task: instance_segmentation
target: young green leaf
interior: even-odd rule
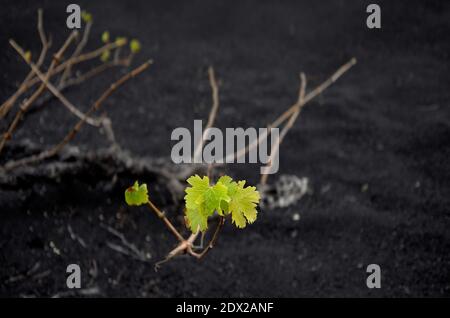
[[[257,216],[257,212],[256,207],[259,202],[260,198],[259,192],[255,190],[257,189],[251,186],[245,187],[245,181],[239,181],[237,184],[233,182],[229,184],[228,191],[231,200],[228,204],[228,208],[226,213],[231,213],[233,223],[239,228],[244,228],[248,222],[249,225],[256,220]]]
[[[209,216],[213,215],[214,211],[216,211],[220,214],[222,214],[221,203],[222,201],[227,203],[230,201],[230,197],[228,195],[228,188],[220,182],[217,182],[216,185],[212,186],[204,193],[205,209],[205,215]]]
[[[203,231],[207,229],[207,219],[208,215],[206,215],[205,210],[205,200],[204,195],[209,188],[209,178],[207,177],[202,178],[197,175],[187,178],[187,182],[192,186],[186,188],[185,192],[186,192],[185,198],[186,208],[186,219],[188,227],[190,228],[192,232],[196,232],[198,230]]]
[[[221,201],[229,202],[230,198],[227,193],[228,190],[226,186],[219,182],[213,186],[210,186],[208,177],[204,177],[202,178],[196,175],[189,178],[187,181],[191,186],[185,190],[186,194],[185,198],[186,206],[186,210],[187,224],[191,231],[196,232],[199,228],[201,232],[207,229],[207,218],[217,211],[221,210]]]
[[[31,62],[31,58],[32,56],[31,51],[26,51],[24,57],[25,55],[25,59],[27,62]]]
[[[106,50],[101,54],[100,59],[101,61],[105,63],[109,60],[110,56],[110,50]]]
[[[142,205],[148,203],[148,192],[146,183],[139,185],[138,181],[136,181],[133,186],[126,189],[125,194],[125,200],[127,204],[131,206],[135,205],[136,206]]]
[[[141,50],[141,46],[140,42],[136,39],[132,39],[130,42],[130,49],[132,53],[137,53]]]
[[[204,232],[207,228],[207,216],[204,215],[197,210],[195,209],[186,208],[186,223],[189,229],[194,233],[198,231]]]
[[[102,37],[101,38],[103,43],[108,43],[110,40],[110,35],[109,31],[105,31],[102,33]]]
[[[86,11],[82,11],[81,14],[82,20],[86,23],[91,22],[92,20],[92,14]]]

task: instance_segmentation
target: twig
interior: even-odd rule
[[[28,89],[27,84],[29,80],[33,77],[33,71],[30,71],[15,93],[3,103],[0,107],[0,118],[4,118],[12,107],[16,101],[21,95],[23,93]],[[43,25],[43,10],[38,8],[38,20],[37,27],[40,39],[42,44],[42,48],[38,59],[36,63],[37,67],[41,66],[45,59],[46,54],[50,45],[50,41],[47,41]]]
[[[74,51],[69,61],[73,60],[75,57],[79,56],[87,43],[92,25],[92,21],[89,21],[86,25],[85,29],[84,30],[83,35],[81,40]],[[71,73],[71,69],[73,64],[69,62],[62,75],[60,79],[58,84],[58,88],[61,88],[65,81]]]
[[[46,74],[47,75],[43,75],[44,82],[35,92],[19,109],[13,121],[10,125],[7,131],[3,136],[0,142],[0,154],[3,149],[7,140],[11,139],[12,135],[23,116],[28,110],[34,102],[44,91],[46,87],[44,83],[47,81],[49,76],[67,48],[76,35],[76,32],[72,32],[67,39],[63,45],[60,49],[55,55]],[[21,48],[12,40],[10,40],[11,45],[16,45],[16,50],[19,49],[22,57],[29,65],[33,65],[33,66],[37,71],[37,67],[31,62],[27,61],[25,54]]]
[[[196,233],[192,233],[187,240],[184,240],[177,245],[174,249],[170,251],[164,259],[154,264],[155,272],[159,269],[162,264],[167,262],[173,258],[186,252],[191,249],[192,246],[197,237],[200,232],[198,230]]]
[[[199,142],[197,146],[196,150],[194,154],[194,162],[195,162],[202,150],[205,138],[207,134],[207,130],[213,126],[217,113],[219,106],[219,92],[217,82],[215,76],[214,70],[211,65],[208,70],[209,80],[212,91],[212,98],[213,102],[212,107],[210,111],[208,121],[203,134],[202,138]]]
[[[123,46],[118,44],[114,42],[111,43],[108,43],[93,51],[79,55],[61,64],[61,65],[54,71],[59,72],[65,69],[69,64],[72,65],[92,59],[98,57],[104,52],[108,50],[112,50],[120,47]]]
[[[100,122],[92,118],[86,117],[80,110],[64,97],[56,87],[48,81],[49,73],[47,71],[47,75],[43,75],[39,70],[33,63],[26,60],[25,53],[21,47],[13,40],[9,40],[11,45],[22,57],[31,68],[33,71],[39,78],[43,83],[44,87],[47,87],[52,94],[56,96],[69,111],[79,118],[85,120],[89,124],[96,127],[100,126]]]
[[[200,231],[191,234],[188,239],[181,239],[179,244],[175,248],[169,252],[165,258],[155,264],[155,271],[164,263],[181,254],[186,253],[198,259],[202,259],[206,255],[209,250],[213,248],[218,238],[220,231],[224,224],[225,219],[221,216],[215,231],[208,245],[204,248],[202,252],[198,253],[193,250],[194,245],[193,245],[196,239],[200,233]]]
[[[84,248],[88,247],[86,245],[86,244],[82,238],[76,234],[74,232],[72,228],[69,223],[69,225],[67,225],[67,227],[69,234],[71,238],[71,239],[76,241]]]
[[[213,236],[208,244],[201,253],[197,253],[192,250],[191,245],[188,249],[188,253],[193,256],[199,259],[203,258],[207,253],[209,250],[213,248],[218,238],[218,235],[220,231],[224,224],[225,220],[223,216],[220,216],[218,224],[214,233]]]
[[[79,63],[93,59],[101,55],[105,51],[114,49],[120,47],[120,46],[115,43],[109,43],[98,48],[93,51],[80,55],[71,59],[67,60],[56,67],[50,74],[49,79],[63,71],[64,71],[69,64],[73,66]],[[42,81],[38,76],[34,76],[24,83],[4,104],[7,104],[13,101],[13,104],[17,99],[19,97],[29,89],[40,82]],[[131,61],[131,54],[128,58],[129,61]],[[0,112],[0,119],[2,117]],[[3,106],[0,107],[0,111]]]
[[[112,67],[117,66],[129,66],[130,62],[129,63],[129,59],[123,59],[116,62],[110,62],[104,63],[95,67],[83,74],[73,78],[69,79],[68,78],[62,86],[61,84],[60,90],[64,88],[66,88],[73,85],[77,85],[91,78],[100,74],[106,70]]]
[[[353,66],[357,63],[356,58],[352,58],[352,59],[343,65],[330,77],[328,79],[306,95],[302,104],[296,103],[293,105],[275,120],[269,127],[277,127],[288,118],[293,113],[299,108],[314,98],[319,95],[326,89],[335,82],[345,73]]]
[[[10,161],[4,165],[4,169],[7,171],[23,165],[33,164],[54,156],[70,142],[82,127],[85,123],[87,118],[101,107],[104,101],[115,91],[126,82],[130,79],[135,77],[149,67],[152,63],[151,60],[144,63],[138,67],[128,73],[121,78],[110,86],[91,107],[84,115],[84,118],[79,120],[69,132],[63,139],[60,143],[54,146],[50,149],[41,152],[41,153],[15,161]]]
[[[301,107],[320,94],[346,72],[354,65],[356,64],[356,60],[357,59],[353,58],[342,66],[324,82],[309,93],[305,97],[302,104],[296,103],[290,107],[283,113],[273,122],[267,128],[273,128],[277,127],[290,117],[290,115],[296,111],[300,107]],[[234,153],[227,155],[225,162],[234,158],[236,159],[241,157],[247,154],[251,150],[260,145],[271,133],[270,129],[267,130],[269,131],[260,135],[257,140],[253,141],[250,145],[243,149]]]
[[[156,207],[151,200],[148,200],[148,206],[151,210],[155,212],[158,217],[159,218],[165,223],[170,232],[172,232],[177,239],[181,242],[185,241],[181,234],[178,231],[168,219],[165,215],[165,213],[161,211],[158,207]]]
[[[264,172],[270,169],[272,162],[273,157],[276,156],[279,151],[279,148],[284,138],[289,130],[293,125],[297,118],[302,108],[305,104],[304,103],[306,84],[306,77],[304,73],[301,73],[300,76],[301,81],[298,101],[297,102],[298,107],[296,111],[292,114],[287,123],[283,128],[278,138],[275,143],[271,148],[271,153],[269,158],[267,167],[264,171],[260,179],[260,185],[266,185],[269,174]]]
[[[59,92],[62,93],[66,89],[72,86],[81,84],[82,83],[102,73],[108,69],[117,66],[122,66],[126,67],[130,65],[131,61],[129,58],[125,58],[117,62],[110,62],[101,64],[82,74],[68,79],[60,86],[58,86]],[[55,96],[50,93],[45,96],[43,96],[35,103],[39,106],[44,104],[51,98]]]

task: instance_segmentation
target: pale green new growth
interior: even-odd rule
[[[122,46],[127,44],[127,38],[125,37],[117,37],[115,40],[115,44],[118,46]]]
[[[25,59],[28,63],[29,62],[31,61],[31,57],[32,57],[31,51],[26,51],[25,54]]]
[[[101,38],[103,43],[108,43],[110,40],[110,35],[109,31],[105,31],[102,33],[102,37]]]
[[[137,206],[142,205],[148,203],[149,199],[148,198],[148,192],[146,183],[139,185],[138,181],[136,181],[133,186],[126,189],[125,194],[125,200],[128,205],[133,206],[133,205]]]
[[[140,42],[136,39],[132,39],[130,42],[130,49],[132,53],[137,53],[141,50],[141,46]]]
[[[100,59],[101,61],[105,63],[109,60],[110,56],[110,50],[106,50],[101,54]]]
[[[86,23],[91,22],[92,20],[92,14],[86,11],[82,11],[81,14],[82,20]]]
[[[186,206],[186,220],[189,228],[194,234],[197,230],[204,231],[208,228],[207,220],[216,210],[219,215],[224,216],[231,214],[232,222],[239,228],[244,228],[247,224],[251,224],[256,220],[257,214],[256,206],[259,202],[260,197],[258,192],[255,187],[245,187],[245,181],[234,182],[231,177],[225,176],[221,177],[215,185],[210,186],[209,180],[206,176],[202,178],[196,175],[189,178],[187,182],[192,186],[185,189],[186,194],[185,198]]]

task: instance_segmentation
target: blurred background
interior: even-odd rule
[[[143,208],[126,208],[122,193],[136,178],[148,183],[153,196],[179,228],[183,227],[182,210],[171,200],[167,183],[157,173],[139,173],[129,168],[91,160],[77,161],[74,169],[54,176],[43,170],[21,170],[22,174],[2,173],[0,185],[0,295],[6,297],[90,296],[121,297],[331,297],[364,296],[379,297],[450,296],[450,121],[450,62],[450,3],[443,1],[377,1],[381,8],[381,29],[366,28],[366,8],[370,1],[328,1],[77,1],[81,8],[93,14],[93,24],[86,51],[102,46],[101,33],[140,39],[142,49],[132,62],[134,66],[152,57],[155,64],[108,99],[101,110],[111,119],[117,143],[135,158],[148,158],[170,163],[171,131],[178,126],[192,129],[194,119],[206,120],[212,103],[207,68],[213,66],[220,85],[220,106],[216,127],[264,127],[297,100],[298,72],[306,72],[309,91],[326,79],[340,66],[355,56],[359,63],[305,108],[281,146],[279,174],[269,177],[269,184],[276,184],[280,177],[308,179],[308,192],[288,207],[261,208],[257,222],[241,231],[227,223],[214,249],[201,262],[184,256],[167,263],[155,273],[154,266],[176,243],[157,218]],[[37,57],[42,46],[36,28],[38,7],[44,10],[44,28],[52,40],[52,52],[60,47],[70,32],[66,26],[66,6],[74,1],[3,1],[0,13],[0,102],[12,95],[30,70],[8,43],[10,37]],[[58,143],[77,120],[54,98],[32,108],[0,156],[0,165]],[[114,81],[132,67],[108,70],[85,84],[68,88],[64,95],[83,111]],[[105,137],[92,127],[85,127],[70,145],[82,154],[108,147]],[[228,165],[223,172],[254,185],[259,181],[259,165]],[[66,289],[66,266],[72,263],[81,265],[82,289],[75,291]],[[380,290],[366,288],[367,265],[379,264],[382,275]],[[112,248],[123,243],[111,230],[119,232],[145,256],[140,259]],[[18,109],[18,104],[0,124],[4,133]],[[53,158],[70,163],[71,158]]]

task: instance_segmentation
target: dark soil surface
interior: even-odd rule
[[[111,1],[78,1],[83,9],[92,12],[95,22],[88,48],[100,46],[100,36],[106,28],[113,34],[140,38],[143,48],[134,64],[153,57],[155,65],[114,95],[104,106],[112,121],[118,143],[136,156],[169,157],[172,145],[170,134],[175,127],[193,128],[193,119],[206,119],[211,105],[207,68],[212,64],[221,83],[218,127],[263,127],[296,100],[299,71],[307,73],[310,89],[324,80],[341,65],[355,55],[359,63],[332,87],[305,108],[280,150],[280,173],[309,178],[312,192],[293,205],[283,209],[262,209],[256,222],[244,230],[238,230],[227,223],[214,249],[201,262],[185,256],[167,263],[156,273],[153,267],[176,243],[157,218],[143,208],[127,208],[123,201],[123,190],[136,178],[147,182],[157,202],[167,209],[169,217],[181,228],[181,211],[174,208],[164,183],[157,175],[137,176],[122,170],[112,190],[103,166],[93,164],[57,179],[30,176],[14,185],[3,184],[0,188],[0,296],[81,296],[66,289],[66,266],[72,263],[81,265],[83,294],[98,296],[152,297],[239,296],[295,297],[304,296],[450,296],[450,62],[450,3],[443,1],[376,1],[382,7],[382,30],[370,30],[365,26],[367,1]],[[29,70],[9,46],[8,39],[12,38],[35,54],[39,53],[40,43],[35,27],[37,7],[44,8],[46,30],[52,34],[54,48],[59,46],[69,32],[65,26],[67,1],[16,1],[3,1],[0,13],[0,100],[6,100]],[[0,163],[25,155],[18,142],[28,138],[44,148],[58,142],[75,121],[56,99],[30,113],[0,159]],[[125,71],[112,70],[86,84],[66,91],[66,96],[83,110],[115,79]],[[104,226],[115,228],[149,257],[147,263],[112,250],[109,243],[121,243]],[[105,137],[87,126],[73,142],[84,151],[105,146]],[[254,184],[258,182],[258,167],[251,165],[227,166],[226,173]],[[366,288],[366,266],[373,263],[380,264],[382,272],[382,289]],[[0,122],[2,132],[10,119]],[[300,214],[300,221],[293,220],[293,214]]]

